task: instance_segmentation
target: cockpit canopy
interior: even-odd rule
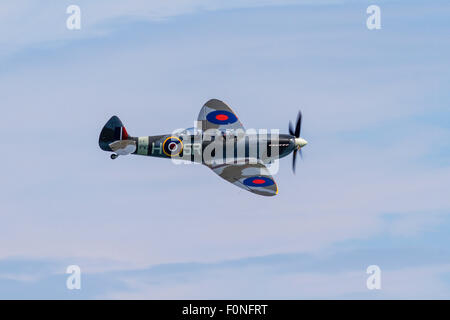
[[[185,136],[203,137],[205,134],[209,134],[212,137],[219,135],[229,138],[231,137],[240,138],[244,136],[245,132],[242,130],[219,129],[210,129],[206,131],[201,130],[195,127],[191,127],[189,128],[177,130],[173,133],[180,137]]]
[[[195,127],[191,127],[189,128],[177,130],[175,132],[176,135],[181,136],[188,136],[186,135],[195,136],[199,135],[201,136],[203,134],[202,130],[199,129]]]

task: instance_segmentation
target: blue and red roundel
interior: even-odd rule
[[[271,179],[266,177],[260,176],[253,176],[255,177],[251,177],[247,178],[243,181],[244,185],[254,187],[264,187],[273,185],[275,182]]]
[[[224,110],[216,110],[218,111],[209,112],[211,113],[207,114],[206,119],[210,122],[214,124],[223,125],[235,123],[238,120],[236,116],[231,112]]]
[[[168,137],[163,143],[163,153],[170,157],[180,154],[183,149],[183,144],[179,138],[175,137]]]

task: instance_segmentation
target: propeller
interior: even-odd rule
[[[289,122],[289,134],[295,137],[295,148],[293,152],[293,157],[292,168],[294,173],[295,173],[295,169],[296,163],[297,152],[299,153],[301,158],[303,159],[303,156],[301,148],[307,144],[307,141],[300,137],[301,131],[302,118],[302,114],[299,110],[295,127],[295,131],[294,129],[291,122]]]

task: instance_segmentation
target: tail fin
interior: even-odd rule
[[[121,140],[127,140],[129,136],[127,132],[120,119],[116,116],[112,116],[105,125],[102,130],[99,137],[99,145],[102,150],[107,151],[113,151],[110,146],[110,144],[116,141]]]

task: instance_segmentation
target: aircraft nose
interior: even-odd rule
[[[307,145],[308,143],[305,139],[301,138],[295,138],[295,144],[299,147],[301,148]]]

